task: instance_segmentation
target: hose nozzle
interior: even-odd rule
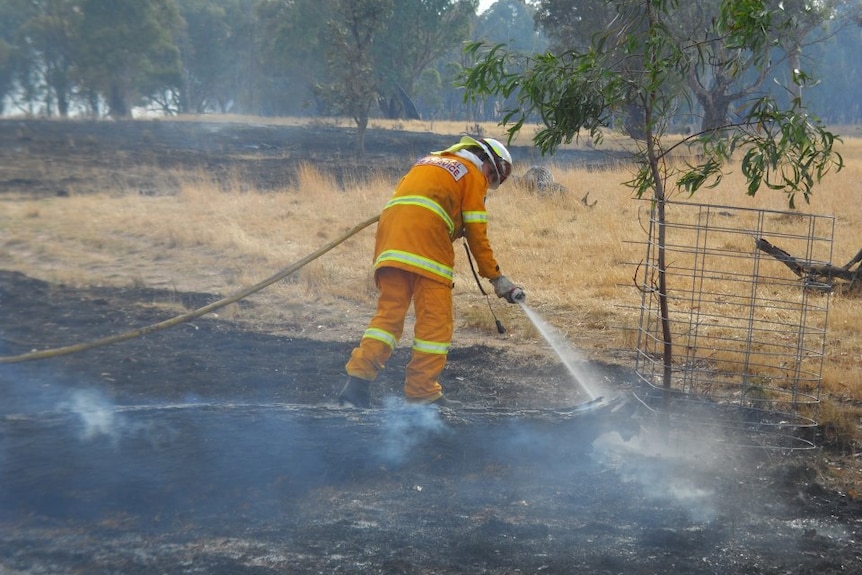
[[[507,295],[506,293],[506,298],[509,303],[521,303],[525,302],[526,296],[524,290],[518,287],[514,287]]]

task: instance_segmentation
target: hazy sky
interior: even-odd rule
[[[480,0],[479,4],[478,13],[480,14],[482,13],[490,7],[496,0]]]

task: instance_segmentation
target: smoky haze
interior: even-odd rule
[[[611,564],[613,572],[641,573],[668,572],[670,563],[685,573],[731,572],[741,564],[772,562],[798,549],[799,539],[814,531],[841,543],[852,537],[840,522],[799,517],[784,509],[760,467],[763,454],[743,450],[708,430],[663,428],[628,401],[609,401],[587,410],[488,409],[436,410],[389,399],[381,408],[363,411],[335,407],[223,399],[203,401],[192,395],[168,402],[118,404],[99,381],[63,375],[62,361],[5,365],[0,372],[4,395],[0,418],[0,566],[18,572],[214,572],[247,573],[391,571],[405,566],[456,573],[495,572],[589,572]]]
[[[708,524],[721,514],[740,512],[721,508],[711,476],[715,459],[742,461],[740,454],[723,453],[704,458],[694,439],[669,441],[631,418],[629,411],[619,415],[606,408],[556,417],[548,414],[464,412],[453,416],[393,400],[382,409],[362,413],[338,408],[236,403],[188,403],[118,406],[94,387],[74,386],[58,377],[49,378],[42,366],[23,366],[6,375],[7,397],[0,422],[0,519],[13,522],[35,515],[66,521],[102,521],[119,514],[168,525],[181,520],[236,522],[251,525],[281,520],[319,491],[363,492],[376,483],[396,484],[420,497],[424,489],[449,489],[455,506],[487,505],[495,496],[484,491],[490,486],[511,501],[551,501],[563,491],[578,513],[554,520],[583,522],[582,514],[599,512],[609,499],[653,502],[652,517],[644,516],[640,504],[631,506],[633,516],[618,518],[625,524],[654,523],[670,515],[687,524]],[[32,378],[55,383],[34,390],[25,382]]]

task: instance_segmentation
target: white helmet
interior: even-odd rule
[[[496,182],[492,182],[488,185],[492,190],[497,188],[512,174],[512,159],[510,153],[502,143],[495,139],[488,138],[476,140],[480,147],[485,151],[492,163],[496,174]]]
[[[512,174],[512,159],[510,154],[506,147],[496,139],[486,138],[475,138],[465,134],[458,143],[444,150],[446,152],[455,152],[467,148],[473,148],[478,147],[482,152],[484,156],[483,161],[488,161],[493,168],[494,172],[492,179],[489,183],[489,189],[496,189]]]

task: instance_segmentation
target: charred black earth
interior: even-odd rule
[[[375,387],[375,408],[364,412],[337,407],[332,401],[350,345],[249,332],[221,320],[203,319],[132,341],[47,360],[0,365],[0,574],[280,574],[284,573],[473,574],[630,574],[829,574],[862,572],[860,505],[819,484],[812,452],[743,448],[744,437],[701,437],[695,429],[665,428],[630,398],[632,379],[622,366],[591,365],[607,396],[589,408],[525,405],[515,389],[565,374],[546,366],[512,362],[497,350],[479,346],[454,351],[446,375],[451,390],[470,407],[456,411],[409,407],[400,402],[397,372]],[[147,304],[164,295],[148,289],[77,289],[43,283],[18,273],[0,272],[0,356],[21,354],[39,345],[91,339],[166,319],[166,312]],[[216,299],[206,294],[179,294],[191,307]]]

